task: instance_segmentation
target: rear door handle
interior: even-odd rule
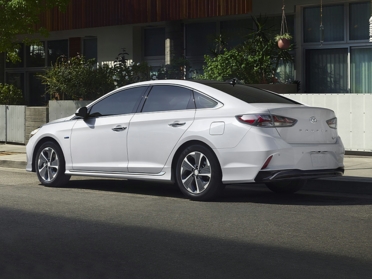
[[[123,131],[127,129],[127,127],[123,127],[119,125],[114,128],[112,128],[113,131],[118,132]]]
[[[168,124],[169,126],[174,127],[178,127],[182,126],[186,124],[186,122],[180,122],[176,121],[170,124]]]

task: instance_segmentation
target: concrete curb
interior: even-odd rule
[[[0,160],[0,167],[6,168],[10,168],[23,169],[25,170],[26,166],[26,162],[18,161],[4,160]]]

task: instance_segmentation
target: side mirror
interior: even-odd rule
[[[88,111],[87,107],[82,107],[78,109],[77,110],[75,113],[75,115],[80,117],[85,118],[88,116]]]

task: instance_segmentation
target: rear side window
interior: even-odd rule
[[[206,108],[212,108],[217,106],[218,104],[219,103],[210,98],[202,94],[195,92],[194,91],[194,95],[196,107],[197,109]]]
[[[205,85],[207,85],[214,88],[224,92],[241,100],[248,103],[274,103],[295,104],[299,104],[299,103],[276,94],[272,93],[256,88],[244,85],[238,84],[234,86],[228,83],[209,83]]]
[[[94,105],[92,107],[89,113],[92,117],[115,115],[134,113],[137,108],[140,101],[147,88],[148,87],[135,87],[137,88],[132,88],[121,91],[111,95],[105,98]]]
[[[188,89],[182,87],[174,86],[168,86],[164,85],[164,86],[158,85],[160,86],[153,86],[148,96],[143,108],[142,112],[168,111],[177,110],[193,109],[195,108],[192,96],[192,91]]]

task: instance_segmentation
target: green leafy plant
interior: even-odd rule
[[[113,78],[116,86],[119,87],[136,82],[145,81],[150,79],[150,66],[145,62],[136,63],[128,60],[127,57],[128,53],[127,53],[125,48],[123,48],[121,53],[119,53],[115,60],[113,67]]]
[[[213,52],[212,56],[208,55],[204,57],[205,61],[204,74],[199,77],[204,79],[227,80],[235,78],[243,82],[252,84],[257,83],[274,83],[277,81],[275,75],[279,66],[280,62],[287,63],[293,61],[293,57],[290,53],[291,48],[287,49],[279,49],[273,35],[270,27],[266,27],[267,18],[261,16],[258,18],[252,17],[255,28],[245,38],[243,43],[235,48],[229,49],[226,47],[218,52]]]
[[[23,105],[24,103],[24,98],[23,96],[22,91],[13,85],[9,84],[4,84],[0,83],[0,105]]]
[[[279,34],[275,36],[275,41],[280,41],[278,40],[284,39],[291,40],[292,38],[292,37],[289,33],[285,33],[283,34]]]
[[[94,99],[114,89],[115,87],[113,79],[113,69],[106,65],[96,65],[94,59],[87,60],[82,56],[79,55],[69,59],[63,56],[59,57],[54,65],[39,76],[41,79],[43,84],[47,85],[47,89],[46,93],[50,95],[51,99],[72,100],[77,100],[81,99],[90,100]]]

